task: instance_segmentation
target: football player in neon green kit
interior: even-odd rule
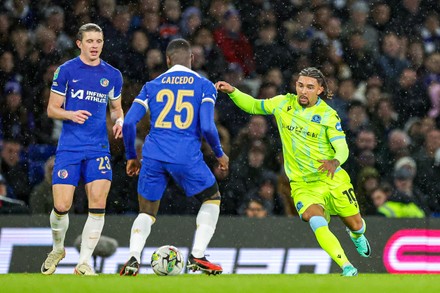
[[[216,82],[217,90],[227,93],[237,106],[250,114],[269,115],[275,116],[282,142],[284,159],[284,167],[291,184],[291,194],[298,212],[302,220],[309,223],[320,245],[342,269],[342,276],[357,276],[357,270],[349,261],[337,238],[329,229],[328,224],[331,215],[338,215],[346,226],[352,240],[361,256],[369,257],[371,253],[370,245],[364,235],[366,225],[359,212],[359,208],[349,176],[340,166],[346,161],[349,152],[344,133],[341,127],[340,119],[335,110],[328,106],[323,98],[331,97],[326,80],[321,71],[313,67],[309,67],[302,70],[296,83],[297,94],[278,95],[270,99],[258,100],[238,90],[228,83],[223,81]]]

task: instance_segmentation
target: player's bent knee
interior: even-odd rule
[[[56,207],[55,205],[53,209],[56,214],[60,216],[65,215],[69,212],[70,208],[71,207],[64,207],[61,205],[57,205]]]
[[[221,196],[219,192],[219,188],[217,182],[215,182],[212,186],[197,194],[195,196],[199,201],[203,203],[207,201],[219,201],[220,203],[221,197]]]

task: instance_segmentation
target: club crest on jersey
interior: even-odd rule
[[[298,211],[300,211],[303,206],[303,204],[300,200],[296,205],[297,212]]]
[[[106,87],[109,85],[109,80],[105,78],[102,78],[100,81],[101,86]]]
[[[64,179],[66,179],[68,176],[68,171],[65,169],[61,169],[63,170],[59,170],[57,174],[59,178]]]
[[[314,115],[311,120],[311,121],[316,123],[320,123],[322,118],[321,117],[320,115]]]
[[[57,79],[59,74],[60,68],[58,67],[54,73],[53,81],[54,80],[56,80]]]
[[[340,122],[337,122],[335,126],[336,130],[341,131],[342,131],[342,127]]]

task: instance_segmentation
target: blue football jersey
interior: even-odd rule
[[[187,163],[192,160],[196,160],[202,158],[201,145],[200,110],[201,104],[206,102],[215,104],[217,96],[217,92],[213,83],[185,66],[179,65],[175,65],[167,71],[153,80],[145,84],[139,94],[134,101],[143,105],[150,113],[151,128],[143,147],[143,156],[166,162],[177,163]]]
[[[92,114],[82,125],[69,120],[64,120],[61,133],[58,144],[58,150],[83,151],[96,151],[109,150],[109,144],[106,123],[106,113],[109,100],[116,100],[121,97],[122,83],[122,76],[119,70],[118,70],[102,60],[98,66],[91,66],[84,63],[78,57],[68,61],[60,66],[54,74],[51,90],[56,93],[65,96],[64,109],[69,111],[86,110]]]

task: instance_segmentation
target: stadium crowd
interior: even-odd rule
[[[433,0],[370,1],[354,0],[287,0],[283,1],[253,0],[244,1],[232,0],[95,0],[53,1],[5,0],[0,5],[0,128],[1,149],[0,172],[0,213],[50,213],[53,206],[51,183],[53,160],[61,123],[47,117],[46,110],[53,75],[59,65],[78,54],[75,41],[78,26],[93,21],[104,30],[105,44],[102,58],[120,70],[124,78],[122,101],[125,113],[144,83],[167,71],[164,50],[171,39],[182,37],[190,41],[195,59],[192,69],[214,82],[224,80],[260,99],[270,98],[282,93],[294,92],[297,75],[302,68],[315,65],[324,73],[334,94],[327,102],[340,114],[350,150],[349,160],[342,166],[350,173],[362,214],[391,217],[440,217],[440,2]],[[295,216],[296,212],[291,199],[289,182],[283,171],[281,147],[275,123],[271,116],[250,116],[238,109],[225,94],[219,93],[216,105],[216,121],[224,150],[230,157],[231,167],[227,173],[220,170],[209,147],[204,147],[204,154],[218,180],[222,197],[221,214],[253,217],[280,216]],[[107,213],[125,214],[137,212],[136,178],[126,177],[123,141],[110,137],[113,172],[113,181],[108,200]],[[186,198],[178,186],[170,182],[159,209],[161,214],[195,214],[199,204],[196,200]],[[78,188],[75,198],[74,213],[87,213],[85,190]],[[149,125],[147,119],[139,125],[137,147],[140,152]]]

